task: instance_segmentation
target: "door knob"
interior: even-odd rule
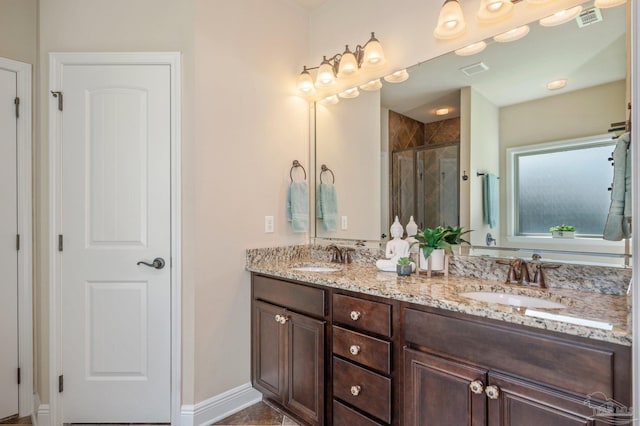
[[[163,269],[165,265],[165,260],[159,257],[154,259],[152,263],[149,263],[142,261],[137,262],[137,266],[138,265],[142,264],[156,269]]]

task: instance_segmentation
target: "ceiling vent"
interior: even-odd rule
[[[461,72],[470,77],[486,71],[490,68],[485,64],[483,62],[479,62],[479,63],[474,64],[461,68],[460,69]]]
[[[602,21],[602,15],[600,9],[594,7],[584,11],[580,13],[576,20],[579,27],[582,28],[595,23]]]

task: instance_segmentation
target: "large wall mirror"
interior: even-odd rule
[[[470,230],[474,254],[510,255],[516,249],[538,250],[544,258],[624,265],[630,246],[623,241],[606,241],[601,237],[610,202],[613,167],[609,159],[619,133],[611,129],[627,119],[627,45],[625,7],[592,10],[592,3],[584,4],[585,16],[556,27],[543,27],[537,22],[530,23],[528,35],[511,43],[488,39],[485,51],[464,57],[453,52],[409,67],[410,79],[400,84],[385,83],[379,92],[360,91],[360,96],[331,105],[315,103],[315,144],[316,182],[334,177],[338,203],[338,226],[328,230],[321,219],[316,218],[316,238],[383,241],[396,214],[404,226],[412,215],[420,228],[458,224]],[[576,226],[575,238],[553,238],[548,228],[562,223]],[[489,173],[499,178],[488,201],[486,185]],[[565,87],[552,90],[546,84],[556,80],[566,80]],[[486,203],[494,199],[493,220],[488,221]],[[331,169],[333,175],[320,174],[322,164]]]

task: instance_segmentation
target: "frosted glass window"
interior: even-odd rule
[[[574,225],[577,235],[590,236],[602,236],[609,207],[611,194],[608,189],[611,185],[613,174],[613,168],[608,160],[614,147],[613,142],[585,145],[556,146],[553,150],[522,152],[514,156],[514,170],[516,175],[515,198],[517,215],[516,226],[516,235],[549,234],[549,227],[561,224]]]

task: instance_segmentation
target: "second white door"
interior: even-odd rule
[[[63,423],[153,423],[170,421],[171,325],[171,295],[170,252],[171,240],[170,169],[170,67],[166,65],[75,65],[63,65],[61,88],[64,110],[59,113],[61,134],[58,149],[60,153],[59,232],[60,304],[63,388]]]

